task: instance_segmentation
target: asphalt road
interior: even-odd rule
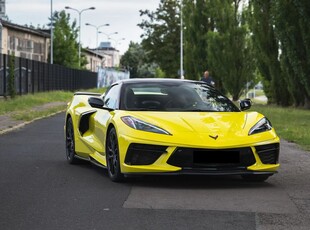
[[[113,183],[108,179],[106,171],[88,163],[77,165],[68,165],[65,159],[63,132],[63,123],[64,113],[52,117],[40,120],[28,125],[23,128],[0,136],[0,230],[29,229],[64,229],[68,230],[73,229],[172,229],[247,229],[309,229],[310,223],[310,153],[299,150],[294,144],[281,141],[281,171],[264,183],[246,183],[238,177],[175,176],[154,176],[131,178],[125,183]]]

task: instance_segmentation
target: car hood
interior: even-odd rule
[[[256,112],[131,112],[129,115],[162,128],[169,132],[179,144],[183,143],[197,145],[201,143],[214,146],[223,146],[225,145],[230,146],[238,143],[238,145],[247,144],[262,141],[268,139],[272,139],[276,138],[275,132],[263,132],[265,133],[269,133],[269,136],[255,135],[248,136],[249,130],[264,116]],[[159,135],[162,136],[161,141],[164,141],[166,135]]]

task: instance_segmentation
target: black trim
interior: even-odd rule
[[[271,176],[279,172],[275,171],[274,172],[268,171],[250,171],[246,170],[232,171],[209,171],[205,170],[189,169],[184,169],[182,170],[170,172],[143,172],[127,173],[124,175],[138,175],[136,174],[143,175],[208,175],[212,176],[231,175],[269,175]]]
[[[263,164],[277,164],[279,160],[279,150],[280,148],[279,143],[275,143],[277,144],[272,144],[257,146],[255,146],[256,151],[259,157]]]
[[[172,154],[168,160],[167,163],[173,166],[184,168],[203,169],[214,170],[212,171],[221,170],[231,170],[235,171],[236,170],[245,169],[249,166],[253,165],[256,161],[253,153],[250,147],[241,148],[225,149],[210,149],[188,148],[184,148],[178,147]]]
[[[128,165],[150,165],[154,163],[163,153],[166,153],[167,146],[152,145],[144,144],[140,144],[132,143],[128,148],[125,159],[125,163]]]
[[[85,112],[80,116],[79,127],[79,131],[81,136],[83,136],[84,133],[88,130],[89,130],[89,119],[91,115],[97,112],[97,110],[92,110]]]

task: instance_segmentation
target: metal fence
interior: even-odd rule
[[[27,59],[18,57],[13,57],[15,61],[14,68],[15,87],[16,93],[20,95],[39,92],[57,90],[75,91],[76,90],[82,89],[97,88],[97,73],[84,70],[78,70],[54,64],[50,64]],[[8,96],[8,85],[10,74],[10,55],[0,54],[0,96]]]

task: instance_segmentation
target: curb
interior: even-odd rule
[[[62,111],[58,111],[54,113],[44,116],[36,118],[30,121],[28,121],[22,122],[22,123],[9,128],[3,129],[5,130],[0,130],[0,135],[2,135],[18,129],[22,128],[27,125],[36,121],[39,120],[53,116],[60,113],[65,112],[65,110],[60,110]]]

